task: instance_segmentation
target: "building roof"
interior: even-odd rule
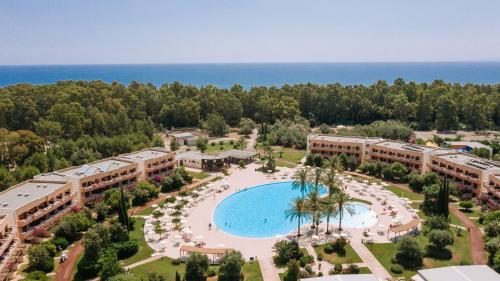
[[[255,152],[242,150],[230,149],[232,150],[223,151],[219,153],[210,154],[208,153],[202,153],[198,151],[189,151],[177,154],[176,158],[180,160],[181,159],[187,158],[199,160],[212,160],[223,159],[229,157],[244,159],[257,155],[259,153]]]
[[[315,140],[319,140],[335,142],[346,142],[363,144],[366,142],[373,143],[378,142],[384,140],[381,138],[370,138],[366,137],[348,136],[329,135],[325,135],[319,134],[321,135],[312,135],[310,139]]]
[[[176,138],[194,138],[194,135],[192,133],[186,132],[182,132],[178,133],[173,133],[170,135]]]
[[[396,233],[399,233],[404,231],[408,231],[415,228],[416,227],[421,223],[421,220],[419,219],[414,219],[409,222],[405,224],[396,226],[389,229],[389,231]]]
[[[420,270],[418,271],[418,275],[422,280],[427,281],[440,281],[444,280],[463,281],[500,281],[500,275],[487,266],[485,265],[469,265],[465,266],[453,266]]]
[[[461,153],[449,153],[447,154],[442,154],[436,155],[436,157],[452,162],[456,164],[467,166],[478,169],[483,170],[500,170],[500,162],[493,161],[478,157],[469,154]]]
[[[0,193],[0,209],[9,209],[14,210],[34,201],[45,197],[51,193],[64,186],[68,182],[64,181],[55,181],[33,180],[29,180],[20,183]]]
[[[403,142],[387,140],[376,143],[375,145],[378,146],[389,147],[387,148],[402,150],[416,152],[430,152],[434,150],[436,148],[419,145]]]
[[[445,144],[451,146],[457,146],[475,148],[485,148],[489,150],[493,150],[492,149],[490,146],[483,144],[479,142],[471,141],[445,141]]]
[[[72,167],[61,170],[56,171],[55,173],[71,177],[82,178],[90,176],[120,168],[125,167],[133,163],[133,162],[129,160],[125,160],[117,158],[109,158],[80,166]]]
[[[142,160],[149,160],[168,155],[168,154],[173,153],[172,152],[165,148],[157,147],[153,148],[150,148],[130,153],[120,155],[119,158],[135,161]]]
[[[372,274],[343,274],[339,275],[333,275],[318,277],[299,279],[302,281],[378,281],[378,279]]]

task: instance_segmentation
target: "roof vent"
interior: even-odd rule
[[[27,193],[25,193],[24,196],[27,197],[30,195]]]
[[[1,206],[6,207],[8,206],[8,203],[2,203],[4,204]]]
[[[22,193],[18,193],[17,196],[22,196]]]
[[[49,186],[45,185],[44,184],[43,188],[47,188]]]
[[[38,188],[42,186],[39,184],[35,186]]]

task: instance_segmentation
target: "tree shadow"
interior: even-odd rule
[[[428,245],[426,248],[426,252],[425,256],[431,258],[439,260],[450,260],[452,257],[452,253],[449,249],[445,248],[442,249],[438,248]]]

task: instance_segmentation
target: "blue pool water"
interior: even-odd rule
[[[214,222],[220,230],[233,235],[245,237],[259,238],[270,237],[277,235],[285,235],[297,229],[297,220],[291,221],[285,217],[285,211],[292,200],[301,195],[300,191],[292,189],[292,182],[280,182],[253,187],[234,194],[228,197],[217,206],[214,212],[213,217]],[[369,227],[376,223],[375,213],[367,205],[359,203],[351,203],[355,210],[355,214],[351,215],[345,213],[342,224],[346,227]],[[338,225],[338,218],[334,218],[329,221],[333,225]],[[322,191],[323,195],[327,191],[323,189]],[[304,220],[303,224],[308,222]]]

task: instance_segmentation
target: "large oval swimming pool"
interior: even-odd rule
[[[285,217],[285,211],[292,200],[302,194],[299,190],[293,190],[291,182],[280,182],[252,187],[234,194],[224,199],[216,208],[213,215],[213,219],[215,224],[220,230],[233,235],[245,237],[258,238],[273,237],[277,235],[286,235],[297,228],[297,220],[291,221]],[[369,227],[375,224],[377,220],[375,212],[370,209],[368,205],[355,202],[351,203],[356,213],[352,215],[345,213],[342,223],[343,227],[351,227],[356,228]],[[335,217],[330,220],[331,225],[338,225],[338,219]],[[323,188],[322,193],[327,192]],[[303,224],[309,222],[304,220]]]

